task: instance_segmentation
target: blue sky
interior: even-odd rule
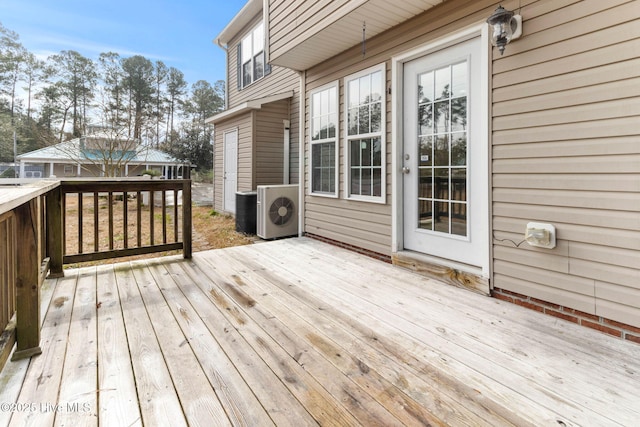
[[[58,0],[0,0],[0,21],[7,28],[18,33],[22,44],[31,52],[41,57],[56,54],[63,50],[74,50],[89,58],[97,59],[101,52],[113,51],[124,57],[140,54],[153,61],[159,60],[182,71],[190,85],[199,80],[206,80],[213,84],[218,80],[225,80],[225,53],[211,42],[245,4],[246,0]]]

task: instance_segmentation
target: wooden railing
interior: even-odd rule
[[[0,367],[8,357],[8,353],[15,343],[15,325],[16,291],[15,283],[16,275],[16,221],[14,211],[10,211],[0,215],[0,331],[4,331],[0,339]]]
[[[185,259],[192,256],[191,180],[105,179],[95,180],[41,181],[37,184],[0,187],[0,371],[16,343],[13,360],[40,354],[40,288],[45,277],[60,277],[64,275],[63,266],[67,264],[145,254],[181,250]],[[66,240],[74,226],[78,237],[72,242]]]
[[[39,290],[49,268],[46,244],[46,230],[49,226],[46,214],[46,198],[49,191],[58,187],[59,183],[43,181],[35,185],[2,187],[0,191],[0,242],[4,248],[0,253],[0,293],[3,297],[0,303],[2,314],[2,328],[0,338],[0,367],[4,365],[16,341],[17,345],[14,355],[14,359],[28,357],[40,353],[39,341],[40,323]]]
[[[62,234],[59,240],[65,242],[63,264],[74,263],[177,250],[182,250],[185,258],[191,258],[191,180],[113,180],[111,181],[63,181],[60,190],[60,203],[63,207]],[[71,228],[77,235],[74,242],[67,237]]]

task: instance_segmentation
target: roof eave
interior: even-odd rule
[[[215,124],[219,122],[236,116],[251,110],[257,110],[261,109],[263,105],[293,97],[294,92],[293,90],[249,101],[247,101],[237,106],[205,119],[205,123],[209,124],[211,123]]]
[[[223,49],[225,49],[231,39],[237,35],[263,8],[263,0],[249,0],[245,5],[216,37],[213,41],[214,43]]]

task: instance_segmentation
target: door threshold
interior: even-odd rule
[[[490,287],[489,278],[483,276],[480,268],[443,259],[416,252],[406,250],[398,252],[392,254],[392,262],[393,264],[413,271],[421,275],[441,281],[453,286],[470,290],[483,295],[490,295]]]

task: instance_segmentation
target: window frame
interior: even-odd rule
[[[310,91],[308,100],[309,104],[309,173],[308,186],[309,194],[313,196],[332,198],[339,198],[339,136],[340,116],[339,112],[340,104],[340,90],[339,81],[337,80],[319,87]],[[314,145],[325,144],[333,143],[335,160],[334,163],[334,192],[328,192],[314,191],[314,157],[313,152]],[[335,110],[335,134],[333,138],[326,138],[314,141],[313,139],[314,127],[314,118],[319,117],[314,110],[314,95],[318,95],[331,89],[335,89],[335,98],[333,106]]]
[[[266,42],[264,20],[257,24],[247,33],[243,36],[237,46],[237,84],[238,90],[242,90],[267,76],[270,72],[271,68],[266,62]],[[255,49],[256,35],[257,31],[262,25],[262,49],[254,53]],[[257,78],[254,77],[257,57],[262,58],[262,75]],[[251,75],[250,80],[245,85],[245,65],[249,65],[248,70]],[[246,51],[247,43],[250,47],[249,57],[248,61],[244,61],[244,56],[247,55]]]
[[[345,124],[343,129],[344,147],[344,192],[346,200],[352,200],[384,204],[386,203],[386,175],[387,171],[386,158],[386,105],[387,101],[386,94],[386,63],[382,63],[344,77],[343,123]],[[349,135],[349,110],[350,82],[376,73],[380,72],[382,77],[380,81],[381,105],[380,131],[359,134]],[[371,139],[380,137],[381,155],[381,163],[380,167],[381,179],[380,185],[382,193],[378,196],[369,195],[352,194],[351,169],[351,141],[356,140]],[[373,170],[373,164],[370,169]]]

